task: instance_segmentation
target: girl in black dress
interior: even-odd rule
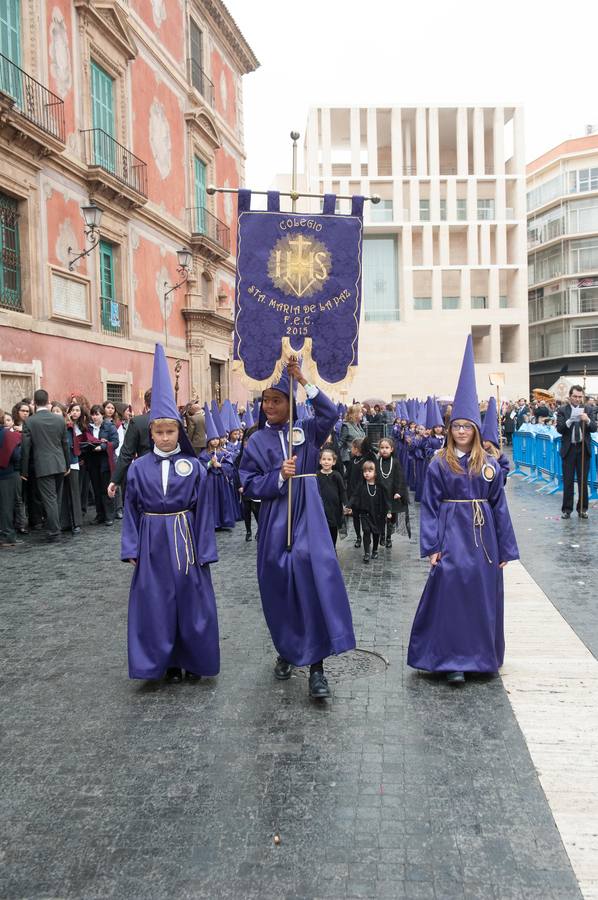
[[[386,520],[385,534],[381,535],[384,542],[387,549],[392,547],[392,536],[399,514],[407,512],[409,501],[408,489],[399,457],[395,455],[395,445],[392,438],[382,438],[379,444],[379,455],[376,461],[376,468],[377,482],[384,491],[391,513],[391,518]]]
[[[338,532],[343,523],[345,511],[347,505],[344,481],[340,473],[335,467],[338,458],[332,449],[325,448],[320,453],[320,470],[317,475],[317,480],[333,544],[336,548]]]
[[[364,551],[363,562],[367,565],[370,561],[370,545],[372,548],[371,559],[377,559],[380,537],[384,538],[386,523],[392,516],[390,505],[384,490],[376,481],[376,466],[374,462],[366,461],[362,464],[362,477],[349,502],[353,515],[358,514],[363,534],[363,543]]]

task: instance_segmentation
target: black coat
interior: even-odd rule
[[[68,444],[66,424],[64,418],[45,409],[40,409],[35,415],[27,418],[23,424],[21,471],[24,476],[29,476],[32,459],[34,460],[34,468],[36,477],[65,473],[70,469],[70,453]]]
[[[370,530],[376,534],[383,534],[388,513],[392,511],[385,491],[379,484],[369,485],[363,477],[355,489],[349,501],[349,505],[354,514],[358,514],[363,523],[365,521]],[[370,495],[374,486],[375,488],[374,496]]]
[[[382,457],[379,456],[376,461],[377,477],[377,483],[381,486],[385,493],[392,512],[395,513],[402,512],[409,503],[409,495],[408,488],[400,461],[397,457],[391,456],[388,460],[384,460],[384,465],[382,469]],[[394,500],[394,494],[400,494],[401,500]],[[386,473],[386,478],[383,473]]]
[[[567,426],[567,421],[570,417],[572,408],[569,402],[558,409],[557,414],[556,426],[557,430],[562,437],[560,452],[561,457],[565,458],[571,446],[572,427]],[[584,411],[590,417],[590,421],[583,426],[584,441],[588,458],[591,451],[591,439],[590,434],[596,432],[598,428],[594,414],[593,407],[585,406]]]
[[[125,434],[125,438],[119,454],[118,460],[112,475],[112,482],[117,485],[122,484],[129,466],[135,458],[143,456],[151,450],[149,430],[149,412],[131,419]]]
[[[345,488],[343,479],[339,472],[334,469],[328,476],[319,471],[317,478],[318,487],[321,495],[327,522],[329,526],[338,528],[342,525],[344,516],[343,509],[347,504]]]

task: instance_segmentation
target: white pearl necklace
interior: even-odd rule
[[[375,497],[376,495],[377,486],[375,484],[373,494],[370,490],[370,484],[366,483],[367,490],[370,497]]]
[[[383,470],[382,463],[382,462],[384,458],[380,457],[380,472],[381,474],[384,479],[388,479],[390,476],[392,472],[393,466],[393,462],[394,462],[392,457],[390,457],[390,465],[388,473],[385,474]]]

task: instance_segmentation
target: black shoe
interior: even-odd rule
[[[453,672],[448,672],[446,677],[449,684],[456,686],[465,683],[465,677],[464,672],[460,671],[455,671]]]
[[[378,551],[373,551],[371,555],[371,559],[373,560],[378,559],[379,553],[378,555]]]
[[[309,681],[309,694],[311,698],[322,699],[330,697],[330,691],[327,680],[322,670],[316,670],[310,674]]]
[[[245,540],[246,542],[250,542],[252,539],[252,535],[251,531],[247,531],[246,533]]]
[[[391,538],[387,538],[385,543],[385,547],[388,549],[392,548],[392,540]]]
[[[579,513],[579,517],[584,519],[588,519],[588,513],[587,511],[583,511]]]
[[[274,669],[274,675],[277,680],[288,680],[291,676],[293,665],[282,657],[278,656]]]
[[[166,670],[165,677],[165,681],[168,683],[181,683],[182,679],[182,670],[179,668],[171,667]]]
[[[197,674],[187,670],[185,674],[185,677],[186,681],[193,683],[197,682],[201,680],[201,676]]]
[[[115,518],[120,520],[123,519],[123,510],[117,510],[115,514]]]
[[[16,530],[18,534],[23,535],[27,535],[29,534],[29,530],[26,528],[17,528]]]
[[[570,519],[571,517],[571,512],[567,511],[563,511],[561,515],[561,518],[564,519]]]
[[[51,543],[55,543],[59,541],[60,539],[60,532],[56,532],[58,533],[48,533],[47,537],[47,541]]]
[[[104,523],[106,527],[109,527],[114,525],[114,520],[106,520]]]
[[[370,555],[367,553],[365,553],[363,557],[363,563],[365,564],[369,564],[370,560]]]
[[[361,539],[362,538],[358,537],[355,542],[354,545],[355,548],[360,548],[362,543]]]
[[[74,528],[73,526],[72,533],[74,535],[76,535],[81,533],[81,529],[79,526],[75,526]]]
[[[257,541],[258,539],[258,534],[259,534],[257,531],[254,537],[254,540]]]

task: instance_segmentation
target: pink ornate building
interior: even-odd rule
[[[171,364],[181,360],[179,401],[229,396],[234,264],[235,195],[207,196],[206,185],[239,186],[244,176],[242,78],[259,64],[222,0],[5,0],[0,17],[0,405],[6,408],[41,385],[56,399],[80,392],[94,400],[123,399],[138,407],[151,379],[153,344],[165,340]],[[102,211],[98,246],[68,269],[73,257],[88,246],[82,209],[91,199]],[[177,250],[189,248],[193,258],[188,281],[166,297],[167,289],[178,282]]]

